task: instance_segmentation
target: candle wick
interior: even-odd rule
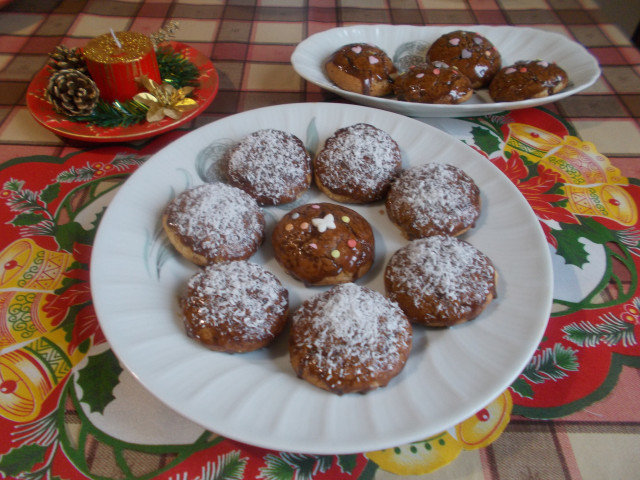
[[[113,38],[115,42],[117,47],[121,49],[122,47],[122,45],[118,39],[113,29],[111,27],[110,31]]]

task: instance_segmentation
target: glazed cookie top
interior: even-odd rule
[[[316,180],[333,193],[347,197],[359,202],[369,202],[381,199],[387,192],[393,179],[399,174],[401,167],[401,155],[399,147],[393,138],[386,132],[371,125],[363,123],[359,123],[338,130],[327,140],[323,148],[318,154],[314,162]]]
[[[271,129],[262,129],[245,136],[238,144],[229,151],[225,158],[225,165],[229,182],[233,185],[244,190],[256,199],[261,205],[276,205],[293,201],[310,186],[311,178],[311,159],[300,139],[293,135],[279,130]]]
[[[440,61],[457,68],[468,77],[473,88],[479,88],[487,86],[501,66],[501,55],[495,47],[487,38],[473,31],[458,30],[442,35],[432,44],[427,53],[426,57],[430,62]]]
[[[327,62],[331,64],[344,73],[360,80],[363,94],[368,95],[371,88],[372,83],[378,81],[388,81],[396,71],[395,67],[386,53],[378,47],[363,43],[354,43],[343,46],[333,53]]]
[[[251,250],[255,250],[262,241],[264,233],[264,217],[262,211],[253,198],[243,191],[235,187],[221,183],[207,183],[182,192],[168,204],[164,211],[167,226],[179,236],[182,242],[196,252],[208,258],[225,257],[232,259]]]
[[[489,89],[490,95],[494,101],[516,101],[547,96],[560,91],[565,88],[568,83],[568,75],[563,69],[554,63],[540,60],[521,61],[501,69],[491,82]]]
[[[418,238],[439,233],[454,235],[473,226],[480,213],[480,192],[474,181],[462,170],[452,165],[435,163],[428,163],[405,170],[393,184],[386,201],[387,211],[391,219],[406,231],[408,238]]]
[[[339,389],[341,381],[345,381],[349,370],[362,382],[366,382],[369,377],[372,381],[380,373],[396,368],[399,362],[403,363],[407,352],[411,345],[412,330],[409,321],[398,305],[372,289],[351,283],[335,287],[304,302],[294,314],[292,318],[292,334],[290,338],[290,348],[304,351],[304,362],[313,365],[314,369],[324,374],[328,383]]]
[[[328,203],[314,203],[300,206],[290,211],[277,223],[272,236],[272,241],[277,259],[289,273],[310,284],[316,284],[325,278],[344,273],[352,275],[359,271],[361,267],[372,261],[374,252],[374,237],[369,223],[355,211],[340,205]]]
[[[417,309],[431,311],[435,317],[443,316],[447,318],[467,318],[469,313],[485,303],[490,294],[495,294],[495,269],[490,260],[481,252],[470,244],[457,238],[444,235],[437,235],[412,241],[393,254],[385,270],[385,285],[394,285],[390,292],[390,298],[394,299],[396,292],[402,292],[404,297],[412,299]]]
[[[469,79],[458,70],[450,67],[441,61],[436,63],[421,64],[413,66],[406,72],[395,79],[394,86],[394,92],[399,100],[414,102],[440,104],[458,104],[467,100],[472,96],[473,92]]]
[[[186,318],[186,328],[197,335],[202,327],[219,329],[220,335],[231,335],[236,342],[254,343],[271,336],[271,329],[288,310],[288,292],[274,275],[259,265],[244,260],[211,265],[189,279],[186,295],[180,299]]]

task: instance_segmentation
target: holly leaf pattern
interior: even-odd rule
[[[19,473],[31,471],[35,465],[44,461],[45,454],[47,447],[35,444],[29,444],[8,450],[10,451],[0,457],[0,471],[8,478],[17,477]]]
[[[50,185],[49,185],[41,191],[40,196],[41,201],[48,205],[52,201],[56,199],[59,194],[60,190],[60,183],[55,183]]]
[[[578,230],[568,229],[556,230],[551,230],[551,235],[556,239],[557,249],[557,254],[564,258],[566,263],[569,265],[574,265],[581,268],[588,262],[588,254],[585,249],[584,245],[578,239],[584,235]]]
[[[475,145],[476,145],[487,154],[490,156],[493,153],[500,150],[500,140],[492,133],[488,129],[478,126],[474,126],[471,131]]]
[[[36,225],[46,219],[43,215],[34,213],[23,213],[16,216],[10,223],[15,226],[25,226]]]
[[[79,371],[77,383],[83,390],[83,394],[80,400],[88,405],[91,412],[96,412],[103,413],[105,408],[114,398],[113,391],[115,387],[119,382],[119,376],[122,370],[117,359],[111,350],[106,350],[105,352],[88,358],[88,364]]]

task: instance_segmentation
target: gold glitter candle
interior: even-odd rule
[[[113,34],[104,34],[93,39],[82,49],[86,64],[91,76],[100,90],[100,97],[109,103],[116,100],[127,101],[143,89],[136,79],[144,75],[158,83],[162,83],[153,46],[149,37],[141,33],[126,31]]]

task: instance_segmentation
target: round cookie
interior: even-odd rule
[[[262,129],[247,135],[225,155],[224,166],[229,183],[247,192],[262,205],[277,205],[294,201],[309,188],[312,180],[311,167],[311,158],[307,152],[302,141],[293,135],[279,130],[271,129]]]
[[[290,211],[276,224],[272,236],[272,242],[276,260],[289,274],[308,285],[330,285],[354,281],[364,275],[372,265],[374,258],[375,241],[372,230],[368,222],[356,212],[344,206],[328,203],[302,205]]]
[[[437,235],[412,241],[394,253],[387,264],[384,275],[385,290],[390,299],[397,302],[412,322],[429,326],[446,327],[465,322],[477,317],[496,295],[497,273],[489,258],[470,244],[457,238],[444,235]]]
[[[489,87],[489,94],[494,101],[499,102],[519,101],[531,98],[542,98],[559,92],[568,86],[568,75],[563,69],[554,63],[538,60],[532,61],[519,61],[500,70],[493,79]]]
[[[292,316],[289,343],[290,360],[296,374],[313,385],[337,394],[368,391],[385,385],[402,370],[410,352],[412,340],[412,327],[406,316],[399,307],[381,294],[369,288],[350,283],[337,286],[304,302]]]
[[[471,98],[473,91],[469,79],[457,69],[449,67],[440,61],[433,64],[421,64],[413,66],[407,71],[396,78],[394,84],[394,93],[399,100],[413,102],[436,104],[457,104],[465,102]]]
[[[388,133],[369,124],[359,123],[338,130],[326,141],[324,147],[319,151],[314,160],[314,179],[318,188],[330,198],[338,202],[347,203],[367,203],[382,199],[387,193],[393,180],[401,172],[401,154],[398,145]]]
[[[445,234],[455,236],[463,234],[475,225],[481,209],[480,191],[474,181],[461,169],[448,164],[428,163],[405,170],[396,180],[390,190],[385,203],[388,216],[393,223],[398,226],[405,237],[410,240],[437,234]]]
[[[396,73],[396,69],[388,55],[378,47],[362,43],[354,43],[342,47],[333,53],[325,64],[325,69],[330,80],[342,89],[360,94],[378,97],[391,94],[392,88],[392,76]]]
[[[243,191],[235,187],[221,183],[207,183],[182,192],[165,207],[162,216],[162,224],[169,240],[179,253],[189,260],[201,266],[218,262],[247,259],[256,252],[263,240],[265,223],[263,213],[253,198]]]
[[[495,47],[487,38],[473,31],[457,30],[441,36],[432,44],[426,55],[427,61],[434,62],[438,61],[459,69],[461,73],[468,77],[474,89],[485,87],[489,84],[494,76],[501,68],[501,55]]]
[[[283,329],[287,321],[288,313],[288,292],[274,275],[259,265],[244,261],[209,265],[190,279],[185,293],[180,299],[182,317],[187,334],[208,348],[213,350],[233,353],[253,351],[268,345]]]

